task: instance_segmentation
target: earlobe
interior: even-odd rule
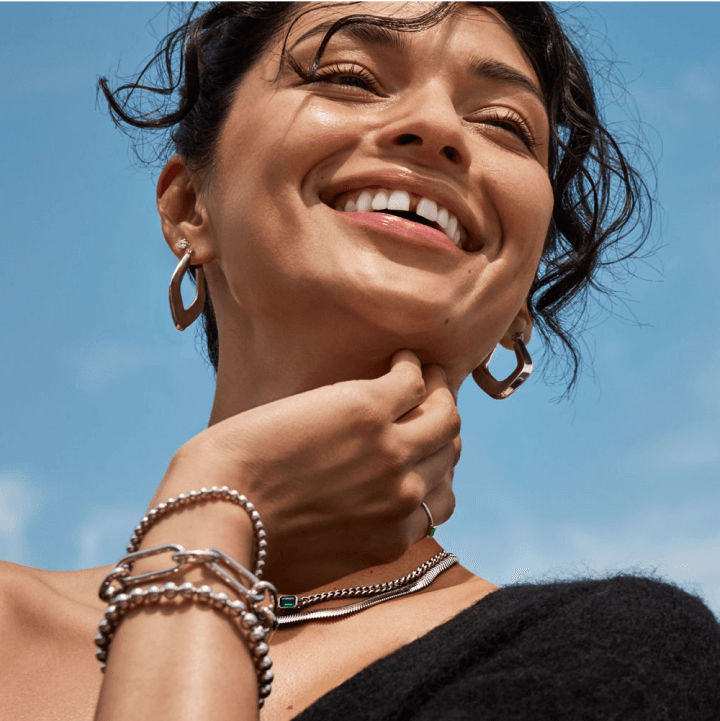
[[[533,322],[529,310],[527,301],[521,308],[512,324],[502,338],[500,342],[504,349],[514,350],[515,348],[513,337],[517,333],[522,333],[524,338],[525,345],[529,344],[533,329]]]
[[[180,239],[187,239],[195,251],[194,260],[195,264],[202,264],[210,262],[211,249],[204,236],[206,216],[198,199],[195,183],[188,170],[183,156],[175,155],[166,164],[158,180],[157,189],[157,204],[163,234],[168,245],[177,257],[183,257],[178,245]]]

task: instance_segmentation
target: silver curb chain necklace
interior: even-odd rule
[[[417,592],[431,584],[437,576],[459,561],[454,554],[443,551],[429,559],[408,575],[382,584],[330,591],[300,598],[290,595],[278,597],[278,612],[303,609],[313,604],[344,597],[373,596],[369,599],[333,609],[307,611],[285,615],[277,614],[278,626],[284,626],[305,621],[325,619],[349,615],[391,599]]]

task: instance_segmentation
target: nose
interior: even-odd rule
[[[470,151],[465,130],[450,97],[445,90],[436,85],[425,87],[422,91],[414,92],[403,102],[399,103],[391,110],[389,119],[377,136],[377,143],[384,155],[404,156],[425,167],[450,166],[457,170],[466,171],[470,164]]]

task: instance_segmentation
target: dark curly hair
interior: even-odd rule
[[[550,122],[549,174],[554,194],[554,209],[540,264],[527,300],[533,322],[551,353],[559,340],[570,376],[566,394],[575,386],[581,364],[576,331],[586,309],[591,289],[609,296],[616,293],[599,281],[597,271],[635,256],[649,235],[652,201],[646,182],[631,164],[601,118],[588,68],[575,44],[568,38],[550,5],[543,2],[472,3],[494,9],[508,25],[533,66],[545,98]],[[156,53],[134,81],[111,91],[104,77],[97,84],[107,100],[114,123],[132,136],[132,127],[144,131],[134,150],[142,162],[163,162],[173,154],[182,154],[201,184],[213,165],[219,133],[231,105],[235,89],[263,52],[287,29],[281,59],[309,80],[314,75],[331,35],[348,24],[380,25],[405,32],[417,31],[441,22],[457,7],[456,3],[438,3],[416,18],[396,19],[354,13],[338,19],[327,31],[310,69],[303,69],[285,50],[290,26],[306,12],[336,3],[228,2],[215,4],[197,17],[197,3],[159,44]],[[207,292],[203,323],[209,360],[217,373],[220,346],[212,301]],[[152,159],[142,156],[147,131],[161,132],[162,138]],[[154,69],[157,77],[153,85],[142,84],[145,77]],[[638,238],[632,245],[621,242],[639,228]]]

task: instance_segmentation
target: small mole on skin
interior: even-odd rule
[[[449,322],[450,318],[448,318],[447,320],[446,318],[445,324],[447,324]]]

